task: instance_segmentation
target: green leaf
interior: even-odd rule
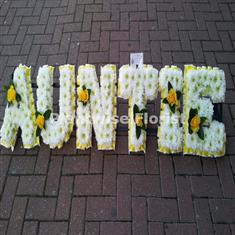
[[[198,132],[199,133],[197,133],[199,138],[202,140],[204,140],[204,131],[202,127],[201,127]]]
[[[137,113],[140,113],[139,108],[135,103],[133,107],[133,113],[135,118],[135,114]]]
[[[42,115],[42,113],[37,111],[36,112],[36,117],[39,117],[37,116]]]
[[[201,125],[202,124],[208,119],[205,117],[200,117],[201,121]]]
[[[179,100],[181,96],[181,92],[179,91],[175,92],[177,93],[177,100]]]
[[[141,129],[145,131],[146,131],[146,125],[144,123],[142,127],[138,127]]]
[[[136,127],[136,137],[138,140],[141,134],[141,128],[137,126]]]
[[[170,104],[169,106],[172,113],[175,113],[175,106],[176,108],[175,103],[174,105],[171,106]]]
[[[16,98],[17,102],[20,102],[21,100],[21,96],[18,94],[16,94]]]
[[[141,110],[140,109],[140,113],[144,113],[142,114],[147,113],[147,109],[145,108]]]
[[[50,118],[51,114],[51,110],[47,110],[44,114],[43,117],[44,115],[45,120],[48,120]]]
[[[91,89],[87,89],[89,96],[90,98],[91,93]]]
[[[36,132],[36,137],[39,137],[41,133],[41,130],[38,126]]]
[[[198,114],[198,110],[196,109],[190,109],[189,116],[190,121],[192,118]]]
[[[169,81],[168,83],[168,93],[170,90],[171,89],[173,88],[171,83]]]
[[[193,132],[190,126],[190,124],[188,130],[191,135]]]
[[[83,90],[86,90],[86,86],[84,84],[82,87]]]
[[[168,104],[167,98],[165,98],[161,101],[165,104]]]

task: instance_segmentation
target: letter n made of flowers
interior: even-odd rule
[[[77,131],[76,135],[77,137],[76,141],[76,145],[78,149],[86,149],[92,146],[92,125],[93,125],[97,142],[97,146],[99,150],[115,150],[116,134],[116,119],[115,121],[116,113],[116,82],[117,84],[116,65],[108,65],[101,67],[100,86],[98,80],[96,72],[95,66],[87,64],[79,67],[78,72],[78,77],[77,81],[78,85],[77,93],[78,97],[77,102],[77,115],[76,119]]]
[[[141,151],[145,152],[146,148],[146,140],[147,118],[147,110],[146,108],[147,100],[153,100],[157,97],[158,89],[158,71],[150,65],[145,65],[141,68],[137,68],[127,65],[125,65],[120,68],[119,77],[119,85],[118,96],[125,99],[129,99],[129,112],[128,129],[129,127],[128,138],[129,152],[137,152]]]

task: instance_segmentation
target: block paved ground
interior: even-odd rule
[[[2,123],[4,107],[2,86],[8,82],[11,73],[20,62],[31,65],[34,84],[38,68],[42,64],[57,65],[67,63],[77,64],[92,63],[98,66],[108,63],[114,63],[119,66],[129,62],[129,52],[144,51],[145,62],[155,65],[158,69],[167,64],[175,64],[183,68],[184,63],[205,64],[225,69],[227,84],[226,102],[223,106],[223,118],[227,131],[227,156],[221,159],[204,159],[197,157],[165,156],[156,152],[156,133],[148,136],[148,146],[146,156],[140,155],[127,156],[127,132],[118,132],[116,152],[98,152],[95,147],[88,151],[76,151],[74,135],[62,150],[50,150],[46,145],[30,150],[24,150],[19,138],[16,149],[13,153],[1,147],[0,154],[0,234],[35,234],[46,235],[71,234],[134,235],[185,234],[235,234],[235,189],[234,185],[235,163],[235,52],[235,0],[59,0],[0,0],[0,106],[0,118]],[[127,103],[120,99],[118,110],[120,114],[127,113]],[[157,101],[147,105],[151,113],[158,113],[159,107]],[[58,89],[55,89],[55,110],[58,110]]]

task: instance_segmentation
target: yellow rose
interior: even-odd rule
[[[84,90],[80,89],[78,93],[78,97],[79,101],[81,101],[85,103],[87,103],[89,99],[89,94],[87,89]]]
[[[43,115],[38,115],[37,120],[36,118],[36,123],[39,128],[42,129],[44,128],[45,123],[45,119]]]
[[[193,132],[198,132],[200,128],[201,118],[197,115],[193,117],[190,123],[191,128]]]
[[[169,94],[168,92],[167,100],[170,106],[177,105],[177,94],[175,90],[174,89],[170,89]]]
[[[143,125],[143,115],[141,114],[136,114],[135,121],[136,125],[139,127],[143,127],[144,123]]]
[[[11,85],[7,92],[7,99],[9,103],[15,101],[16,99],[16,93],[15,89],[13,85]]]

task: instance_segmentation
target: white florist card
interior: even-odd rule
[[[143,53],[131,53],[130,56],[130,64],[136,68],[141,68],[143,67],[143,63],[144,59]]]

